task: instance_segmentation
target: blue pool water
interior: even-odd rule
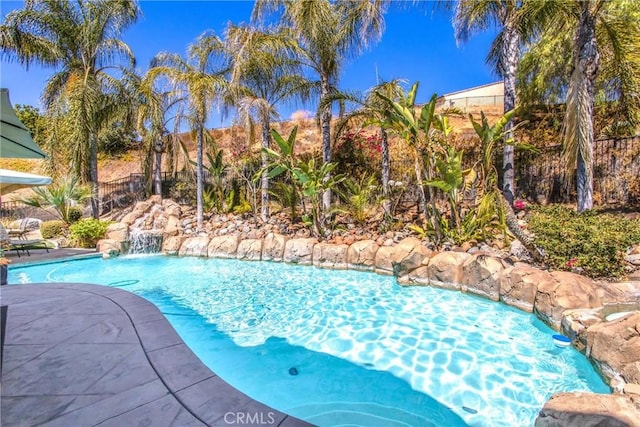
[[[553,331],[532,315],[498,303],[455,292],[426,287],[400,287],[393,278],[364,272],[326,270],[275,263],[154,256],[143,256],[104,260],[96,258],[70,262],[9,268],[9,283],[33,283],[55,281],[95,283],[121,287],[148,299],[159,307],[191,349],[218,375],[248,395],[275,408],[319,425],[414,426],[466,425],[503,426],[532,425],[544,402],[555,392],[580,390],[606,393],[610,391],[583,355],[571,348],[559,349],[552,342]]]

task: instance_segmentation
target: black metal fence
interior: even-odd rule
[[[37,218],[46,221],[60,218],[52,211],[27,205],[20,201],[3,201],[0,208],[0,218],[9,221],[24,218]]]
[[[143,173],[132,173],[127,177],[107,182],[100,183],[99,187],[100,207],[101,214],[105,214],[116,208],[121,208],[146,199],[151,193],[151,189],[147,187]],[[163,172],[161,179],[163,197],[169,197],[169,192],[172,186],[179,182],[187,183],[191,182],[195,183],[195,173],[191,171],[180,171],[173,173]],[[203,170],[203,175],[204,181],[210,183],[212,179],[211,175],[208,170]],[[180,203],[187,201],[185,200],[175,200]]]
[[[621,138],[596,140],[594,144],[593,162],[594,182],[594,203],[598,205],[613,204],[640,204],[640,135]],[[521,152],[516,156],[515,163],[518,194],[537,202],[562,202],[575,201],[575,184],[570,181],[574,178],[575,172],[567,178],[562,160],[562,151],[560,145],[554,145],[537,152]]]
[[[596,140],[594,144],[593,162],[594,180],[594,204],[599,205],[615,204],[620,205],[640,205],[640,135],[628,137]],[[565,167],[562,161],[561,145],[554,145],[534,151],[518,151],[515,157],[516,195],[539,203],[574,202],[576,197],[574,183],[565,176]],[[412,197],[417,198],[418,193],[415,189],[415,177],[411,160],[402,159],[391,161],[392,179],[402,181],[407,188],[404,201],[409,202]],[[502,153],[498,153],[494,164],[499,172],[502,168]],[[473,159],[466,158],[468,163],[463,167],[470,167]],[[471,153],[472,149],[464,152]]]

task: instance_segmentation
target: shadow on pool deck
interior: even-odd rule
[[[94,249],[70,248],[57,248],[48,250],[44,249],[29,249],[29,256],[22,250],[18,255],[18,251],[13,250],[5,252],[5,256],[11,260],[11,265],[27,263],[52,261],[63,258],[86,256],[94,255],[99,257],[99,253]]]
[[[3,425],[92,426],[131,426],[142,425],[163,426],[246,425],[305,426],[309,424],[275,410],[248,397],[225,382],[203,364],[184,343],[160,311],[148,301],[124,290],[88,284],[47,283],[1,286],[0,303],[8,306],[2,368],[1,412]]]

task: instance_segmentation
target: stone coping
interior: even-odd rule
[[[1,408],[3,425],[48,425],[59,426],[102,425],[106,426],[139,425],[167,426],[248,425],[305,426],[310,424],[280,412],[252,399],[230,386],[202,363],[184,343],[160,311],[150,302],[125,290],[90,284],[48,283],[2,286],[0,304],[8,306],[7,327],[3,355],[2,373]]]

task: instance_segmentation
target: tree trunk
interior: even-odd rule
[[[509,204],[507,200],[498,193],[499,198],[506,215],[506,223],[509,230],[523,245],[537,262],[543,262],[545,257],[543,251],[536,246],[532,238],[527,234],[523,230],[518,223],[518,220],[512,208],[511,204]]]
[[[422,158],[417,150],[414,154],[414,169],[416,176],[417,184],[419,191],[420,206],[425,216],[425,222],[427,219],[428,214],[427,199],[424,186],[422,183],[423,179],[422,168],[420,163]]]
[[[153,178],[154,194],[162,196],[162,155],[164,151],[167,144],[166,145],[165,139],[169,136],[163,136],[162,129],[156,134],[161,135],[158,140],[156,140],[153,146],[154,152],[154,163]]]
[[[266,153],[262,151],[261,158],[261,164],[263,171],[261,177],[261,219],[266,222],[269,217],[269,194],[268,190],[269,186],[269,181],[267,169],[268,161],[268,157]],[[268,118],[262,117],[262,147],[267,149],[270,148],[270,131]]]
[[[98,219],[100,214],[99,197],[98,170],[98,151],[96,135],[91,134],[89,137],[89,166],[91,189],[91,197],[90,201],[92,214],[92,218]]]
[[[154,194],[162,196],[162,178],[161,169],[162,155],[162,151],[155,150],[154,154],[155,158],[154,163]]]
[[[331,162],[331,140],[330,136],[331,116],[331,105],[327,104],[320,113],[320,119],[322,138],[322,147],[323,163],[327,163]],[[328,77],[322,75],[321,80],[321,100],[324,100],[329,95],[330,91]],[[323,194],[323,208],[326,212],[330,209],[331,203],[331,190],[327,189]],[[328,174],[325,180],[331,178]]]
[[[520,39],[517,29],[506,23],[503,31],[504,43],[502,46],[502,53],[504,70],[502,70],[504,81],[504,111],[505,113],[514,109],[516,102],[516,74],[517,64],[519,57],[519,47]],[[515,196],[514,152],[514,146],[506,143],[513,138],[513,118],[505,125],[505,142],[503,154],[503,185],[502,192],[508,203],[512,206]]]
[[[593,124],[594,84],[599,68],[599,56],[595,34],[596,20],[590,9],[592,2],[585,1],[580,3],[581,9],[581,14],[576,37],[576,49],[574,53],[574,73],[580,73],[583,77],[580,82],[584,87],[577,91],[581,103],[577,126],[580,130],[579,135],[586,140],[578,142],[577,169],[577,209],[579,213],[593,208],[593,151],[594,137]]]
[[[390,166],[389,151],[388,136],[386,130],[383,128],[380,129],[381,135],[381,147],[382,163],[381,168],[382,182],[383,194],[384,198],[383,207],[384,212],[387,216],[391,214],[391,205],[389,184],[390,176]]]
[[[197,230],[198,232],[202,230],[203,222],[203,153],[204,125],[202,121],[198,119],[197,140],[196,172],[196,204]]]

